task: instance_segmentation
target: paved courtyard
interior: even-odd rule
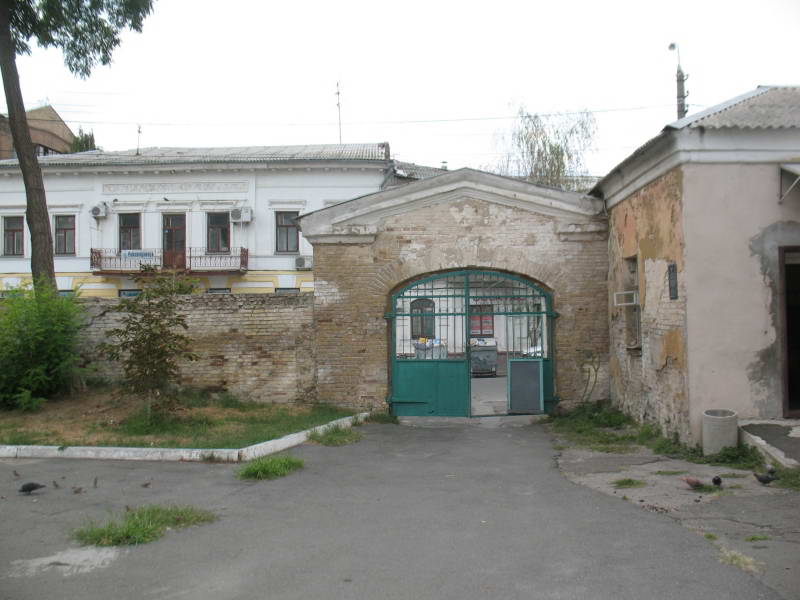
[[[439,427],[369,425],[362,428],[366,438],[357,444],[336,448],[306,445],[291,451],[306,460],[306,469],[281,480],[252,483],[235,479],[235,465],[53,460],[0,460],[0,596],[1,600],[80,599],[311,599],[607,599],[776,599],[780,596],[737,568],[719,562],[712,544],[668,518],[571,482],[557,470],[550,439],[541,426],[492,427],[490,423],[456,424]],[[189,503],[218,513],[217,523],[169,534],[154,544],[119,550],[84,550],[69,540],[69,531],[90,519],[103,519],[144,503]],[[49,487],[30,497],[16,494],[21,481],[45,482]]]

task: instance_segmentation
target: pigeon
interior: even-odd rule
[[[33,482],[29,482],[22,485],[18,492],[23,493],[28,495],[37,490],[46,487],[45,485]]]
[[[769,464],[768,464],[766,469],[768,474],[774,476],[775,476],[776,472],[776,468],[773,465]]]
[[[83,493],[84,489],[82,487],[78,486],[73,486],[72,490],[73,492],[73,494],[79,494]]]
[[[754,472],[753,474],[756,479],[763,485],[769,485],[770,483],[778,478],[770,474],[765,474],[761,475]]]
[[[99,478],[95,477],[93,483],[93,487],[96,488],[97,488],[98,479]]]
[[[721,477],[717,475],[712,478],[712,482],[714,486],[719,487],[723,486],[722,485],[722,479]]]
[[[52,482],[53,486],[55,489],[59,489],[60,487],[60,486],[55,479]]]
[[[149,481],[144,483],[143,484],[142,482],[141,487],[145,488],[149,488],[151,484],[151,482]]]
[[[13,473],[14,477],[19,478],[21,475],[15,470],[13,470]]]
[[[697,489],[703,486],[703,482],[695,478],[686,476],[680,478],[692,489]]]

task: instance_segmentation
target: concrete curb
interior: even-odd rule
[[[769,460],[775,461],[784,467],[793,468],[800,466],[800,463],[793,459],[786,456],[784,452],[768,443],[761,438],[745,430],[740,426],[739,430],[740,440],[744,443],[757,449]],[[744,424],[754,423],[755,421],[750,422],[745,422]],[[772,422],[765,421],[768,424]]]
[[[204,462],[208,461],[221,462],[241,462],[279,452],[306,442],[313,432],[323,433],[331,428],[338,427],[350,428],[356,420],[363,421],[370,414],[366,412],[343,418],[306,430],[290,434],[283,437],[239,449],[197,449],[118,447],[72,446],[65,447],[28,445],[0,445],[0,458],[54,458],[153,461]]]

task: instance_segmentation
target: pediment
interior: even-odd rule
[[[461,169],[432,178],[368,195],[307,214],[300,218],[301,228],[305,237],[313,243],[323,237],[336,236],[374,236],[380,229],[380,223],[388,217],[400,215],[439,204],[453,203],[467,199],[478,200],[563,219],[577,225],[595,221],[602,210],[602,201],[584,194],[564,191],[470,169]]]

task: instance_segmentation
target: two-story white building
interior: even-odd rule
[[[313,290],[312,248],[303,238],[295,222],[296,216],[403,183],[435,175],[443,171],[392,161],[388,143],[224,148],[149,148],[138,151],[108,152],[99,151],[40,157],[51,220],[58,286],[61,291],[81,290],[83,296],[117,297],[138,292],[131,275],[139,272],[141,264],[186,270],[199,279],[201,287],[211,292],[256,293],[295,293]],[[17,160],[0,160],[0,231],[3,241],[0,257],[0,290],[30,282],[30,239],[25,216],[26,197]]]

